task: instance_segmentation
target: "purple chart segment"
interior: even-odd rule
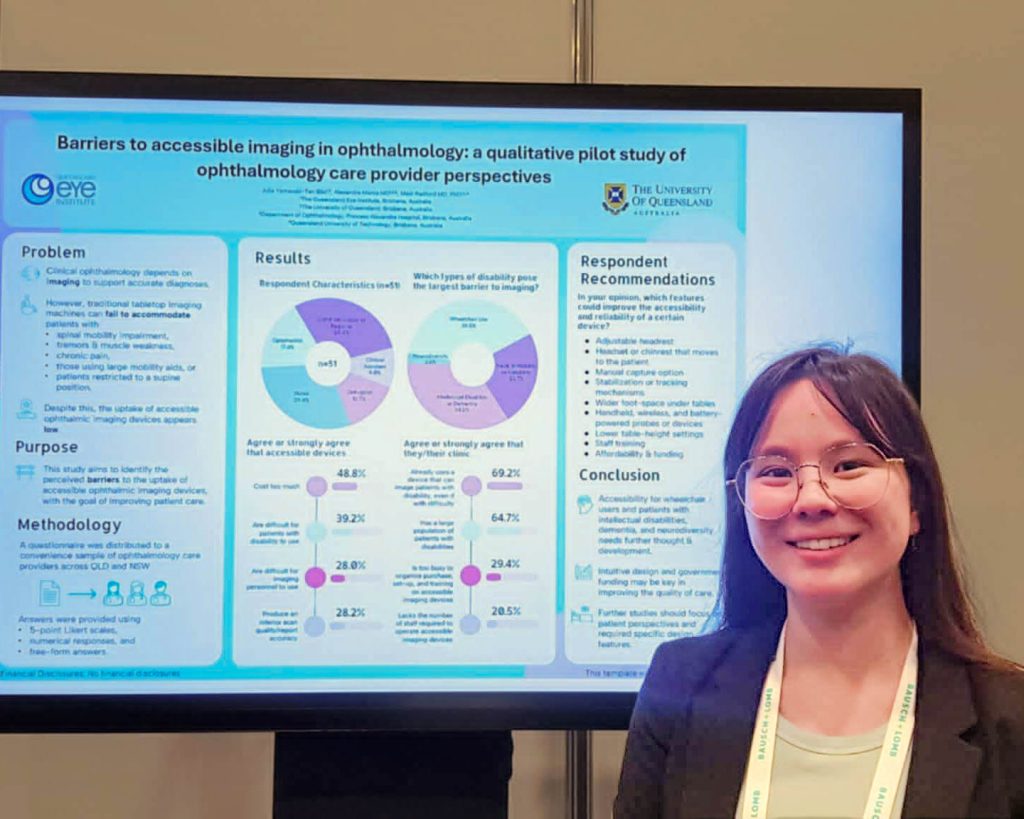
[[[338,389],[350,423],[356,423],[370,414],[382,402],[388,391],[388,387],[352,373],[339,385]]]
[[[378,320],[365,309],[349,301],[331,298],[322,298],[307,301],[297,306],[297,310],[316,342],[332,341],[342,345],[352,358],[391,348],[390,338]]]
[[[470,388],[456,381],[447,364],[409,364],[409,378],[416,396],[425,409],[437,419],[451,426],[466,429],[477,429],[491,427],[508,419],[496,399],[485,386]]]
[[[525,404],[533,389],[536,379],[538,363],[536,346],[531,336],[524,337],[494,353],[494,373],[485,385],[494,396],[505,415],[511,417]]]

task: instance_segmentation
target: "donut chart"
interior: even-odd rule
[[[408,358],[408,374],[413,393],[424,408],[437,419],[455,428],[480,429],[495,426],[513,417],[527,402],[536,384],[538,365],[536,345],[527,328],[512,312],[491,302],[480,300],[468,300],[453,303],[437,310],[426,319],[415,335]],[[483,354],[486,358],[484,378],[480,383],[472,384],[458,378],[452,364],[468,349],[472,349],[478,358]]]
[[[389,335],[379,321],[364,308],[352,302],[334,298],[320,298],[304,302],[288,310],[272,327],[265,341],[262,359],[262,373],[264,385],[273,403],[290,418],[305,426],[320,429],[337,429],[357,423],[370,415],[387,396],[394,372],[394,355]]]

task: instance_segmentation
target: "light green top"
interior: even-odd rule
[[[773,759],[769,801],[765,819],[862,819],[885,733],[886,725],[864,734],[836,737],[812,733],[799,728],[780,715],[778,721],[777,738]],[[894,805],[894,817],[901,816],[912,747],[906,757]],[[746,790],[745,781],[736,811],[738,817]]]

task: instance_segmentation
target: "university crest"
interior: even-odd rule
[[[604,188],[604,197],[603,208],[614,215],[618,215],[627,209],[629,205],[628,200],[628,186],[624,183],[605,183]]]

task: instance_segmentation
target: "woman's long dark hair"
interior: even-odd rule
[[[948,507],[939,468],[916,401],[896,375],[883,362],[864,354],[848,354],[837,348],[825,346],[800,350],[775,361],[757,376],[740,402],[725,448],[724,475],[730,479],[748,456],[775,397],[788,385],[807,378],[859,433],[888,457],[902,457],[908,474],[912,507],[917,513],[921,527],[901,558],[900,571],[905,602],[922,638],[963,659],[999,666],[1013,665],[995,655],[985,644],[964,584],[963,575],[953,544]],[[742,505],[734,492],[727,492],[725,540],[722,563],[721,588],[716,608],[720,627],[743,627],[782,622],[786,615],[785,589],[762,565],[751,544]]]

